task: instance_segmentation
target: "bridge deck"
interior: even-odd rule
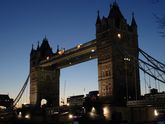
[[[71,66],[77,64],[87,61],[97,58],[97,51],[96,44],[96,40],[91,40],[93,41],[90,41],[84,44],[81,44],[73,48],[69,49],[65,51],[63,52],[65,53],[60,54],[56,54],[52,57],[48,59],[41,61],[40,64],[41,67],[45,67],[54,65],[58,68],[60,69],[62,68]]]

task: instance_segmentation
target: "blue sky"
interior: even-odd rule
[[[93,39],[95,39],[95,24],[97,16],[97,10],[100,10],[100,16],[107,16],[109,12],[110,4],[115,0],[0,0],[0,69],[0,93],[5,94],[9,93],[10,97],[15,98],[22,86],[29,72],[29,59],[32,43],[36,47],[39,40],[41,44],[42,39],[46,36],[48,39],[50,44],[54,51],[56,51],[57,44],[66,49],[71,48],[80,43],[84,43]],[[161,15],[165,15],[164,9],[165,5],[165,0],[159,0],[159,3],[153,4],[153,0],[117,0],[121,11],[129,24],[131,20],[132,12],[134,12],[136,20],[138,26],[139,46],[141,48],[148,53],[159,60],[165,62],[165,54],[164,50],[165,42],[165,38],[160,37],[159,33],[159,29],[153,14]],[[64,94],[64,84],[66,81],[66,89],[65,96],[75,95],[84,93],[84,87],[86,93],[91,90],[98,89],[97,68],[97,60],[93,60],[88,62],[76,65],[72,67],[66,68],[61,70],[60,86],[61,88],[61,96],[65,95]],[[144,87],[143,90],[144,93]]]

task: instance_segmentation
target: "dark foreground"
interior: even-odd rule
[[[112,121],[108,120],[110,121],[103,119],[91,119],[84,117],[80,117],[82,118],[72,120],[72,119],[56,118],[48,118],[40,117],[36,117],[32,119],[28,119],[22,118],[24,119],[18,118],[13,118],[9,120],[5,120],[1,118],[0,123],[1,124],[165,124],[165,121],[156,121],[140,122],[135,122],[119,121]]]

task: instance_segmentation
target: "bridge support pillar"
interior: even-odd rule
[[[31,68],[30,79],[30,104],[36,105],[39,106],[41,105],[41,102],[44,98],[47,102],[47,105],[50,106],[59,106],[59,85],[60,71],[59,69],[55,69],[52,67],[43,68],[39,67],[33,67]]]

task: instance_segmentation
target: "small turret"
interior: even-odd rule
[[[56,53],[60,52],[59,51],[59,45],[57,45],[57,49]]]
[[[97,13],[98,13],[98,14],[96,22],[96,24],[101,24],[101,18],[100,20],[99,9]]]
[[[121,18],[123,19],[124,18],[121,12],[117,3],[115,2],[114,1],[113,5],[110,6],[110,10],[108,18],[112,18],[116,19]]]
[[[33,48],[33,44],[32,47],[32,48],[30,56],[31,66],[37,66],[35,65],[39,64],[39,62],[46,59],[51,57],[52,55],[53,57],[53,52],[48,42],[48,39],[45,37],[42,42],[40,46],[39,42],[38,40],[38,45],[36,49]]]
[[[52,49],[49,44],[48,41],[49,40],[45,37],[43,40],[41,45],[39,49],[40,54],[40,58],[41,60],[44,59],[49,56],[49,57],[53,55],[53,53]]]
[[[132,13],[132,17],[131,26],[131,30],[135,32],[137,32],[137,25],[134,17],[134,13]]]
[[[38,51],[40,47],[39,44],[39,40],[38,43],[37,49]]]
[[[32,47],[30,55],[32,55],[34,52],[33,44],[32,43]]]
[[[104,17],[104,15],[102,19],[100,19],[99,11],[98,10],[98,14],[96,22],[96,33],[99,33],[104,31],[110,28],[116,28],[122,30],[127,30],[128,26],[127,28],[128,25],[126,21],[126,20],[122,14],[118,5],[116,1],[111,5],[110,4],[110,9],[108,17]]]
[[[96,23],[96,32],[100,32],[101,28],[101,21],[99,13],[99,9],[98,11],[97,14],[98,12]]]

